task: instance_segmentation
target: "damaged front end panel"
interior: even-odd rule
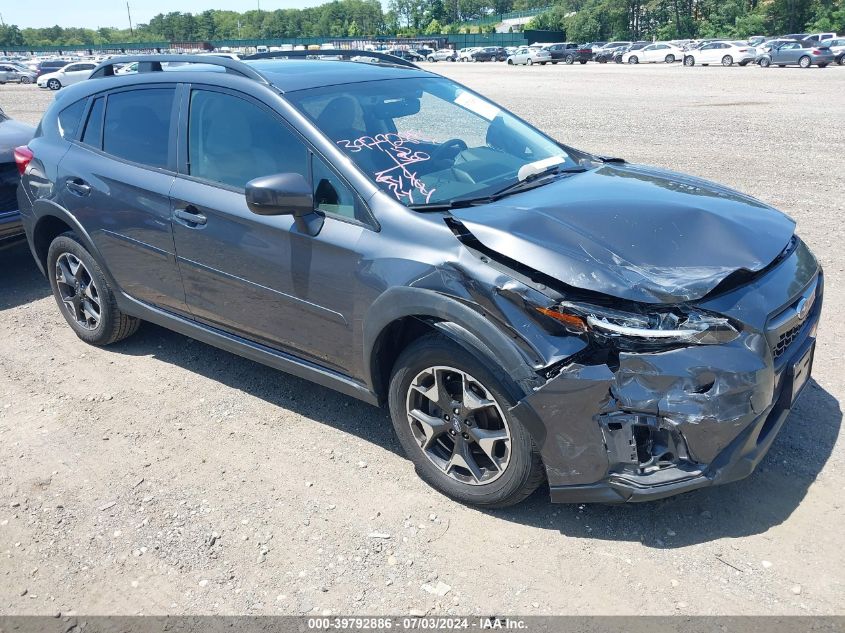
[[[546,431],[540,445],[554,502],[612,502],[650,500],[747,476],[763,456],[786,418],[810,371],[823,290],[822,272],[807,248],[799,241],[783,259],[747,283],[694,303],[668,307],[641,306],[638,313],[629,302],[620,301],[621,308],[565,300],[535,309],[571,335],[585,341],[586,347],[567,361],[557,364],[545,384],[533,391],[511,410],[528,428],[543,426]]]

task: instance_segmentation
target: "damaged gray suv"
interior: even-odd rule
[[[149,321],[375,404],[388,403],[398,439],[423,480],[454,499],[483,506],[502,506],[522,501],[546,480],[555,502],[610,502],[650,500],[742,478],[763,458],[809,378],[823,294],[822,270],[786,215],[751,197],[699,179],[587,153],[559,143],[496,104],[460,85],[385,54],[320,51],[321,60],[284,52],[246,61],[183,56],[109,59],[86,81],[59,92],[29,145],[15,151],[23,177],[18,196],[30,249],[51,284],[59,309],[79,338],[96,345],[115,343]],[[138,74],[114,76],[115,65],[138,61]]]

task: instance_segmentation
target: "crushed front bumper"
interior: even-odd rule
[[[823,277],[809,251],[801,244],[792,258],[764,279],[719,299],[725,307],[723,313],[755,314],[737,339],[727,344],[694,346],[655,353],[621,352],[594,363],[588,358],[563,367],[561,371],[510,410],[531,433],[543,459],[553,502],[617,502],[654,500],[708,486],[732,482],[748,476],[766,454],[786,420],[811,371],[823,291]],[[790,329],[783,316],[790,311],[802,312],[799,325]],[[804,312],[802,300],[813,293],[812,306]],[[786,335],[788,346],[778,345]]]

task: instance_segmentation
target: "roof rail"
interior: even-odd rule
[[[318,58],[322,56],[328,56],[353,61],[368,61],[364,59],[353,59],[357,58],[368,58],[392,65],[420,69],[414,63],[396,56],[381,52],[356,49],[322,49],[318,50],[299,50],[277,51],[262,53],[258,53],[242,58],[246,60],[253,60],[283,58]]]
[[[228,72],[261,82],[265,84],[269,84],[268,80],[260,73],[249,65],[230,58],[210,55],[195,55],[161,54],[159,55],[130,55],[114,57],[100,63],[91,74],[90,78],[106,77],[115,75],[115,66],[120,66],[131,63],[138,62],[138,73],[149,72],[159,72],[163,70],[162,62],[211,65],[223,67]]]

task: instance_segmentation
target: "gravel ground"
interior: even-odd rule
[[[823,70],[598,66],[509,68],[499,64],[437,64],[432,67],[498,100],[558,138],[585,149],[659,165],[724,182],[786,210],[827,268],[827,295],[813,380],[758,472],[743,482],[639,506],[551,506],[542,490],[518,508],[488,513],[457,505],[423,485],[401,454],[384,411],[147,324],[135,337],[105,350],[85,346],[66,326],[24,247],[0,253],[4,278],[0,302],[0,612],[113,614],[488,613],[549,614],[845,614],[842,537],[844,480],[840,401],[845,395],[845,344],[833,329],[845,316],[845,262],[842,245],[845,68]],[[14,117],[35,122],[53,95],[33,87],[0,86],[0,104]]]

